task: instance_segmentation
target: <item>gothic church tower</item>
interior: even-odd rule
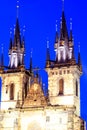
[[[68,33],[65,16],[64,11],[63,9],[62,14],[62,18],[60,28],[60,33],[58,37],[58,33],[56,28],[55,45],[54,43],[55,54],[56,56],[55,61],[53,61],[50,59],[49,48],[47,45],[47,53],[46,66],[46,70],[48,74],[48,86],[49,100],[51,105],[68,106],[66,107],[73,106],[74,109],[75,107],[75,114],[78,116],[80,116],[80,77],[82,73],[82,68],[80,58],[80,53],[79,51],[78,57],[78,61],[77,63],[74,54],[74,46],[72,32],[72,22],[71,24],[70,31],[70,35],[68,35]]]
[[[25,52],[24,43],[24,38],[21,38],[20,34],[20,30],[18,18],[16,20],[16,25],[15,30],[14,39],[10,38],[9,56],[9,62],[8,69],[4,71],[4,69],[5,68],[1,67],[0,72],[1,72],[0,74],[2,78],[2,88],[1,101],[2,101],[1,105],[1,109],[15,108],[19,103],[20,107],[23,103],[25,95],[26,97],[28,83],[29,77],[29,73],[25,70],[24,61],[24,50]]]
[[[21,36],[20,33],[19,21],[17,17],[16,22],[14,38],[10,38],[9,57],[9,63],[8,67],[4,66],[3,54],[2,52],[1,59],[0,72],[0,76],[2,80],[1,102],[0,113],[0,130],[85,130],[85,127],[84,122],[81,118],[80,113],[80,77],[82,73],[82,67],[80,57],[80,51],[78,54],[78,61],[77,63],[74,54],[74,43],[72,35],[72,26],[70,29],[70,35],[68,35],[68,33],[64,10],[62,10],[62,17],[60,29],[60,33],[59,34],[56,28],[56,33],[54,46],[55,52],[55,60],[51,60],[50,58],[49,47],[49,42],[47,42],[47,50],[46,65],[45,69],[48,75],[48,91],[47,96],[44,92],[43,87],[42,80],[37,70],[33,69],[32,66],[32,53],[31,51],[30,62],[30,68],[28,69],[25,68],[24,60],[25,48],[25,44],[24,37]]]

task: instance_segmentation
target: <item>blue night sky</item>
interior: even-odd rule
[[[33,53],[33,67],[37,67],[42,68],[42,72],[43,82],[44,84],[45,82],[47,87],[47,80],[48,79],[44,78],[45,72],[43,72],[45,64],[46,54],[46,42],[49,38],[50,46],[51,59],[55,58],[54,48],[55,32],[55,28],[56,20],[58,20],[58,33],[60,29],[60,20],[62,12],[62,1],[60,0],[35,0],[31,1],[25,0],[20,0],[19,7],[20,5],[19,12],[19,20],[21,31],[21,35],[23,35],[23,27],[25,24],[25,45],[26,51],[25,60],[26,68],[29,68],[30,52],[32,47]],[[87,42],[86,44],[87,36],[87,0],[65,0],[64,8],[68,31],[70,30],[70,18],[72,18],[73,27],[73,31],[75,50],[75,55],[77,60],[78,50],[78,44],[80,43],[81,60],[82,62],[83,70],[83,74],[81,78],[81,114],[84,119],[87,120],[87,53],[86,55],[87,47]],[[12,36],[13,38],[14,30],[14,26],[16,22],[17,12],[16,8],[17,2],[16,0],[4,0],[0,1],[0,52],[1,50],[1,44],[3,44],[4,50],[4,62],[8,67],[8,53],[10,38],[10,28],[12,28]]]

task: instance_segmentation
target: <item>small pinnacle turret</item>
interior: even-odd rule
[[[71,41],[73,41],[72,30],[72,22],[70,22],[70,32],[69,41],[73,42]],[[71,18],[71,20],[72,20],[72,19]]]
[[[49,67],[50,65],[50,58],[49,45],[49,41],[47,41],[47,47],[46,60],[46,67]]]
[[[24,49],[25,47],[25,40],[23,35],[21,43],[21,48]]]
[[[58,39],[58,30],[57,23],[57,19],[56,21],[56,28],[55,41],[54,46],[54,50],[57,51],[57,46],[59,37]]]
[[[55,39],[55,43],[58,43],[58,30],[57,23],[57,19],[56,21],[56,32]]]
[[[81,61],[80,50],[80,46],[79,44],[79,48],[78,57],[78,65],[81,72],[82,72],[82,66]]]

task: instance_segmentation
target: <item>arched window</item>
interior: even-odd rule
[[[14,85],[13,82],[10,86],[10,100],[14,100]]]
[[[59,82],[59,95],[63,95],[64,94],[63,90],[64,92],[64,83],[63,79],[60,79]]]
[[[76,96],[78,96],[78,81],[76,79]]]

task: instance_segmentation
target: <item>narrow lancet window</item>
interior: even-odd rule
[[[61,79],[59,81],[59,95],[63,95],[64,93],[64,81],[65,80]]]
[[[14,85],[13,82],[10,86],[10,100],[14,100]]]

